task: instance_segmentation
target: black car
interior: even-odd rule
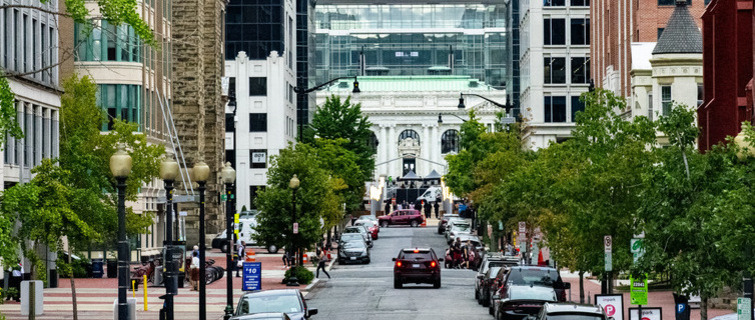
[[[496,320],[521,320],[529,316],[538,314],[543,306],[546,302],[556,302],[556,291],[551,287],[527,285],[509,285],[500,297],[495,297],[497,301],[494,310],[494,315]]]
[[[234,314],[235,319],[256,319],[242,317],[249,315],[277,313],[285,313],[293,320],[298,320],[307,319],[318,313],[318,309],[308,307],[301,293],[298,289],[285,289],[281,290],[271,290],[252,292],[244,294],[240,299]]]
[[[397,257],[392,259],[395,262],[394,267],[394,288],[402,288],[404,283],[426,283],[433,284],[433,288],[440,288],[441,284],[441,268],[440,263],[444,259],[438,258],[433,249],[429,248],[410,248],[408,249],[402,249],[399,253]]]
[[[528,320],[606,320],[613,319],[607,316],[602,308],[598,306],[585,304],[561,303],[549,303],[544,304],[537,316],[528,316]]]
[[[227,252],[227,243],[226,230],[223,230],[223,231],[219,233],[212,239],[211,244],[211,248],[214,249],[220,249],[222,253],[223,252]]]
[[[482,279],[478,278],[477,281],[479,284],[479,292],[480,293],[476,292],[476,298],[479,304],[480,304],[488,308],[489,304],[491,291],[491,287],[494,287],[494,283],[499,272],[504,267],[500,266],[496,266],[494,267],[488,268],[488,271],[482,275]]]
[[[498,296],[504,296],[508,289],[507,287],[512,285],[517,286],[530,286],[547,287],[553,289],[557,297],[556,301],[562,302],[566,302],[566,292],[570,287],[570,283],[563,282],[558,271],[554,268],[533,266],[518,266],[509,268],[505,273],[499,271],[499,275],[494,283],[498,286],[495,290],[491,290],[491,296],[489,310],[490,314],[494,314],[494,309],[498,301]]]
[[[519,264],[518,258],[513,256],[506,256],[494,253],[492,254],[489,253],[484,255],[478,269],[475,284],[475,297],[479,303],[485,306],[489,305],[485,301],[489,299],[487,295],[484,301],[482,297],[483,287],[483,283],[486,279],[485,275],[489,268],[502,266],[511,267]],[[495,276],[495,273],[490,276]]]
[[[359,263],[370,264],[370,252],[367,244],[361,239],[354,240],[343,242],[339,245],[338,256],[338,260],[339,264],[354,263]]]

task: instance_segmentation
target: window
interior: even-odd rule
[[[104,84],[98,86],[97,99],[104,111],[105,110],[108,117],[107,123],[103,124],[102,131],[108,131],[113,129],[114,119],[118,118],[125,121],[140,123],[139,115],[141,114],[141,99],[142,90],[141,86],[120,84]]]
[[[544,96],[545,117],[544,122],[548,123],[559,122],[566,122],[566,97],[562,96]]]
[[[661,90],[662,98],[661,102],[662,104],[662,114],[665,115],[669,115],[671,110],[672,103],[671,90],[671,86],[661,86]]]
[[[544,19],[544,45],[565,45],[565,19]]]
[[[566,62],[565,58],[546,57],[544,60],[544,83],[549,84],[561,84],[566,83]]]
[[[702,105],[704,101],[704,91],[703,86],[702,84],[698,84],[697,87],[697,105],[698,107]]]
[[[267,88],[266,77],[249,77],[249,96],[266,96],[267,92]]]
[[[580,84],[585,83],[583,84],[589,83],[590,71],[590,62],[589,58],[583,57],[577,57],[575,58],[571,58],[571,83]]]
[[[229,93],[234,93],[235,95],[236,89],[236,81],[235,77],[229,77]]]
[[[577,112],[579,112],[584,111],[585,107],[584,102],[580,101],[580,97],[578,96],[572,96],[571,99],[571,120],[572,122],[576,122],[577,116],[576,117]]]
[[[665,28],[658,28],[657,31],[657,39],[659,40]]]
[[[375,152],[377,152],[378,144],[379,146],[379,141],[377,137],[373,131],[370,136],[370,138],[368,142],[369,147]]]
[[[458,153],[460,148],[459,147],[459,135],[457,130],[450,129],[444,132],[441,138],[442,154],[446,154],[451,152]]]
[[[140,58],[141,48],[140,41],[133,28],[124,24],[117,27],[108,23],[107,21],[102,21],[102,27],[91,29],[88,25],[76,23],[74,26],[74,42],[77,47],[75,58],[76,61],[107,61],[140,62]]]
[[[658,0],[658,6],[672,6],[676,5],[676,1],[678,0]],[[692,0],[687,0],[687,5],[692,5]]]
[[[590,19],[571,19],[571,44],[576,45],[590,45]]]
[[[263,149],[252,149],[254,150],[250,150],[250,157],[251,159],[250,164],[250,168],[257,169],[262,169],[266,168],[267,156],[267,151]]]
[[[413,139],[419,143],[420,139],[419,135],[416,131],[409,129],[410,130],[405,130],[400,133],[399,138],[399,142],[400,142],[408,138],[412,138]]]
[[[234,117],[232,113],[226,113],[225,116],[225,132],[234,132],[235,130],[235,124]]]
[[[543,0],[543,6],[547,7],[548,6],[565,6],[565,0]]]
[[[267,130],[267,114],[265,113],[251,113],[250,116],[250,122],[249,124],[250,132],[266,132]]]
[[[590,5],[590,0],[571,0],[570,4],[572,5],[570,6],[585,6],[589,7]]]

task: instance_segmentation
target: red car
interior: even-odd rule
[[[379,228],[380,228],[377,223],[377,222],[369,220],[357,220],[354,225],[357,226],[363,226],[367,229],[371,236],[372,240],[377,240],[378,238]]]
[[[394,288],[398,289],[402,288],[404,283],[432,283],[434,288],[440,288],[441,284],[441,270],[440,263],[443,259],[437,257],[433,249],[429,248],[415,248],[413,249],[402,249],[399,253],[397,258],[393,258],[394,263]]]
[[[418,210],[408,209],[404,210],[394,210],[391,214],[379,217],[379,222],[381,227],[387,227],[391,225],[409,225],[413,227],[417,227],[424,222],[424,218]]]

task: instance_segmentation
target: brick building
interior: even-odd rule
[[[596,86],[605,88],[628,98],[631,93],[631,80],[629,72],[632,66],[631,43],[636,42],[656,42],[675,8],[675,0],[592,0],[590,11],[592,19],[590,49],[592,60],[592,78],[595,82]],[[709,0],[687,0],[688,8],[698,26],[703,26],[700,19]]]
[[[701,151],[709,150],[712,146],[724,141],[727,136],[736,136],[741,128],[741,122],[753,120],[752,96],[753,60],[753,11],[753,0],[712,0],[703,16],[703,58],[704,102],[698,109],[698,122],[701,128],[699,147]]]

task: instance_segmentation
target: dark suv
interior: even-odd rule
[[[423,223],[424,219],[420,212],[417,210],[408,209],[410,210],[397,210],[392,212],[391,214],[379,217],[380,227],[387,227],[391,225],[409,225],[413,227],[416,227]]]
[[[440,263],[444,259],[438,258],[433,249],[429,248],[415,248],[413,249],[403,249],[399,252],[398,257],[393,258],[394,263],[394,288],[402,288],[404,283],[426,283],[433,284],[433,288],[440,288],[441,284],[441,270]]]
[[[490,314],[494,314],[494,308],[500,297],[505,295],[508,291],[508,286],[528,286],[549,287],[553,289],[556,295],[556,301],[562,302],[566,302],[566,290],[570,289],[570,283],[563,282],[556,268],[532,266],[516,266],[509,269],[508,272],[500,272],[494,283],[498,288],[492,288],[489,309]]]

